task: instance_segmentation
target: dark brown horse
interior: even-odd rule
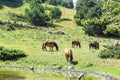
[[[47,52],[46,46],[51,48],[49,50],[49,51],[53,51],[54,46],[58,52],[58,46],[56,42],[49,42],[47,41],[43,43],[42,47],[43,51],[46,50]]]
[[[72,46],[73,48],[77,47],[81,48],[81,45],[79,41],[72,41]]]
[[[66,58],[67,62],[72,63],[73,57],[72,50],[70,49],[65,49],[65,53],[64,51]]]
[[[95,41],[90,43],[89,44],[89,49],[92,49],[90,48],[95,49],[97,50],[98,49],[99,51],[99,42]]]

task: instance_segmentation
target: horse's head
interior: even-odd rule
[[[52,42],[53,46],[55,46],[57,51],[59,51],[59,50],[58,46],[56,42]]]

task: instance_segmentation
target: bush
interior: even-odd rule
[[[106,28],[106,26],[108,23],[107,22],[103,20],[103,21],[95,18],[87,21],[86,22],[86,23],[81,25],[83,25],[83,30],[84,30],[86,34],[94,36],[98,35],[97,36],[105,35],[104,34],[104,32]]]
[[[78,20],[77,17],[75,20],[76,24],[81,26],[81,22],[79,18]]]
[[[28,9],[26,9],[25,14],[26,19],[32,24],[36,26],[41,26],[39,25],[44,26],[47,24],[45,20],[46,16],[45,18],[46,14],[45,16],[45,10],[42,4],[41,0],[32,0],[30,4],[30,8]]]
[[[107,46],[106,49],[104,49],[100,52],[98,56],[101,58],[113,58],[120,59],[120,46]]]
[[[17,50],[10,49],[12,50],[8,49],[7,49],[2,46],[0,46],[0,59],[4,61],[9,60],[16,60],[23,57],[26,57],[26,55],[23,51]]]
[[[56,20],[59,19],[60,19],[60,18],[62,14],[62,13],[59,7],[55,7],[51,9],[50,14],[51,20],[52,18],[52,22],[53,24],[53,20],[56,19]]]

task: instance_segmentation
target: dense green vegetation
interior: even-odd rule
[[[120,47],[118,46],[106,46],[106,49],[104,49],[100,52],[99,57],[104,58],[113,58],[120,59]]]
[[[65,60],[64,49],[66,48],[70,48],[72,49],[74,58],[73,61],[77,63],[78,64],[72,64],[73,69],[92,71],[96,72],[109,74],[119,78],[120,72],[119,65],[120,67],[120,60],[118,59],[114,59],[116,58],[120,56],[118,56],[119,51],[115,51],[117,52],[114,58],[111,59],[111,57],[109,58],[106,57],[103,59],[99,57],[98,58],[99,53],[106,54],[101,56],[106,56],[111,49],[106,49],[102,46],[105,45],[111,46],[109,42],[113,43],[117,40],[112,38],[106,38],[98,37],[95,35],[107,36],[111,36],[115,37],[119,35],[119,32],[116,33],[116,30],[120,31],[119,30],[119,2],[112,1],[110,2],[105,2],[99,5],[102,5],[99,10],[101,11],[102,9],[102,14],[98,14],[96,18],[96,16],[92,17],[90,17],[90,15],[92,16],[93,11],[93,15],[98,8],[99,8],[97,4],[96,3],[95,7],[92,12],[89,11],[90,12],[89,18],[82,19],[78,18],[75,19],[82,27],[76,25],[75,20],[74,22],[74,16],[76,11],[73,9],[69,9],[58,6],[62,13],[62,14],[59,20],[55,20],[53,24],[54,24],[54,27],[49,25],[45,26],[41,25],[39,27],[39,25],[32,27],[33,25],[30,21],[26,19],[25,14],[26,16],[26,9],[31,10],[30,7],[30,3],[25,3],[27,2],[27,0],[23,0],[21,6],[20,4],[15,6],[15,7],[10,6],[10,4],[15,5],[15,3],[10,1],[6,0],[6,4],[4,0],[1,0],[0,17],[0,22],[1,26],[0,33],[0,46],[4,46],[6,48],[24,51],[26,55],[29,55],[27,57],[18,59],[19,60],[13,61],[8,61],[10,60],[4,61],[0,60],[0,65],[5,66],[9,65],[12,66],[32,66],[44,68],[66,69],[67,69],[66,58]],[[56,41],[59,47],[59,51],[49,52],[45,52],[41,49],[43,41]],[[41,16],[48,19],[48,24],[50,20],[47,18],[50,18],[50,10],[56,6],[49,5],[46,3],[43,4],[39,6],[45,7],[41,9],[41,10],[45,10],[43,12],[45,16]],[[65,79],[65,76],[58,74],[57,78],[53,73],[52,75],[47,73],[40,73],[46,76],[42,78],[47,80],[51,79],[54,80],[58,80]],[[98,41],[100,44],[100,50],[89,50],[88,44],[92,41]],[[71,44],[72,39],[73,40],[77,40],[81,42],[81,48],[72,48]],[[5,22],[9,23],[18,24],[25,27],[19,27],[15,25],[7,24],[2,24],[1,22]],[[88,79],[97,80],[96,77],[90,76],[86,76],[85,79],[86,80]],[[65,33],[65,35],[54,34],[54,33],[58,31],[61,31]],[[38,8],[33,8],[33,13],[36,12],[35,14],[39,12],[40,10],[35,10]],[[23,25],[29,25],[29,28],[28,28]],[[50,30],[53,34],[48,34]],[[94,36],[89,36],[84,33],[89,34]],[[110,32],[115,29],[115,32]],[[37,23],[39,24],[39,19]],[[34,80],[36,78],[36,74],[35,76]],[[31,78],[27,79],[25,80],[31,80],[29,79]],[[28,2],[32,1],[28,0]],[[116,47],[115,49],[112,50],[116,50]],[[47,22],[46,19],[45,22]],[[47,49],[49,49],[48,46]]]
[[[97,35],[99,36],[103,35],[101,36],[115,37],[119,37],[120,35],[119,29],[120,27],[119,20],[120,22],[119,17],[120,19],[119,13],[120,15],[120,2],[115,0],[108,1],[94,0],[88,0],[90,1],[82,0],[83,1],[79,0],[77,5],[76,7],[76,11],[77,11],[75,16],[76,20],[76,22],[78,25],[82,25],[83,27],[83,29],[87,34],[95,36]]]
[[[26,15],[25,15],[28,21],[32,24],[38,26],[36,25],[41,25],[45,26],[46,25],[45,20],[45,11],[43,5],[42,7],[42,3],[41,0],[32,0],[30,4],[30,9],[26,9]]]
[[[54,6],[60,5],[67,8],[74,8],[73,1],[74,0],[45,0],[51,5],[56,5]]]
[[[50,17],[51,15],[52,20],[55,19],[60,19],[60,18],[62,14],[61,10],[57,7],[53,8],[52,8],[50,12]]]
[[[19,50],[15,50],[11,49],[12,50],[8,49],[7,49],[2,46],[0,46],[0,60],[6,61],[7,60],[18,60],[19,58],[26,57],[25,53],[24,52]]]

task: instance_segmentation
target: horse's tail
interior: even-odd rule
[[[58,47],[57,43],[54,43],[55,46],[57,51],[58,51]]]
[[[71,49],[70,51],[70,55],[69,53],[70,59],[70,63],[72,63],[73,58],[72,51]]]

